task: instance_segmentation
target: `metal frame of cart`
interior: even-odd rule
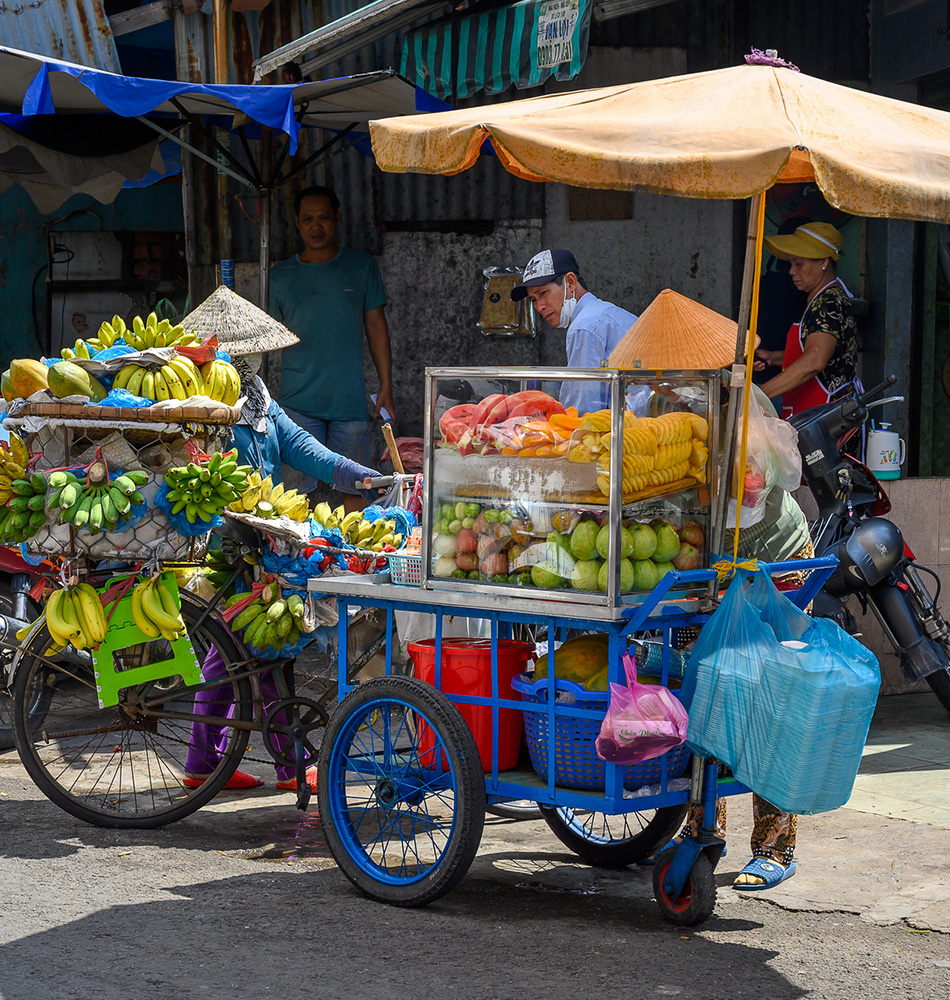
[[[531,771],[498,771],[499,712],[503,709],[547,712],[552,735],[556,714],[592,718],[598,714],[591,710],[555,704],[554,669],[548,672],[548,700],[543,707],[499,696],[498,643],[517,622],[547,627],[552,639],[558,630],[572,628],[607,633],[612,680],[620,681],[620,651],[627,638],[645,631],[663,631],[663,684],[666,680],[672,630],[705,622],[713,606],[711,601],[675,600],[675,587],[709,583],[716,578],[713,570],[670,572],[644,600],[616,620],[603,609],[561,601],[542,602],[505,599],[490,595],[467,595],[463,605],[457,592],[364,583],[351,578],[311,581],[311,590],[336,595],[340,606],[339,650],[347,649],[347,610],[348,606],[386,609],[386,677],[374,682],[382,705],[395,680],[401,691],[411,691],[407,684],[439,691],[439,698],[452,710],[452,703],[488,706],[492,713],[492,770],[484,773],[485,802],[494,803],[518,799],[531,799],[544,808],[586,810],[615,816],[702,801],[705,828],[659,859],[653,879],[662,915],[676,923],[694,924],[709,917],[716,900],[712,873],[725,845],[714,835],[716,798],[749,791],[733,778],[719,778],[717,762],[694,759],[690,790],[669,791],[665,769],[658,794],[625,799],[622,765],[607,763],[605,792],[572,790],[555,785],[554,740],[549,740],[548,780],[544,781]],[[462,878],[478,847],[470,843],[451,878],[425,880],[415,870],[402,876],[362,855],[357,837],[336,834],[352,819],[353,807],[342,806],[334,790],[342,775],[331,770],[337,734],[333,719],[321,751],[320,807],[330,848],[344,873],[368,896],[399,905],[419,905],[445,894]],[[487,619],[491,622],[491,697],[441,694],[442,618],[446,615]],[[376,781],[372,821],[401,831],[409,814],[397,812],[428,782],[447,788],[453,779],[440,774],[448,765],[428,769],[426,777],[416,773],[405,755],[398,757],[397,775],[386,772],[378,754],[367,752],[361,761],[350,757],[347,765]],[[393,677],[392,639],[395,612],[403,609],[435,614],[435,686]],[[774,576],[799,570],[812,570],[802,588],[788,595],[799,607],[807,607],[837,563],[833,558],[760,564],[760,570]],[[339,661],[339,691],[351,693],[337,711],[346,718],[349,702],[360,696],[365,703],[366,691],[348,682],[346,656]],[[408,826],[414,837],[426,824],[420,816]],[[470,836],[480,838],[481,823]]]

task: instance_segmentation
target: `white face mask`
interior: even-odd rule
[[[564,289],[564,297],[557,326],[557,328],[561,329],[569,327],[577,306],[577,299],[573,292],[571,299],[567,298],[568,292],[567,284],[565,280]]]
[[[244,355],[242,359],[249,369],[255,374],[259,372],[262,364],[262,353],[254,353],[250,354]]]

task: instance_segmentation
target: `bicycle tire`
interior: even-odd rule
[[[420,906],[446,895],[464,877],[477,853],[484,825],[485,805],[484,775],[475,741],[457,708],[440,692],[415,678],[383,677],[366,682],[350,693],[330,720],[320,754],[318,790],[319,810],[328,847],[341,870],[361,892],[373,899],[401,907]]]
[[[0,752],[12,749],[15,745],[13,717],[13,703],[12,692],[8,686],[8,680],[15,650],[5,647],[0,650]],[[14,606],[13,594],[8,580],[0,580],[0,614],[13,618]],[[46,688],[39,690],[36,703],[31,710],[32,722],[34,728],[40,725],[45,716]],[[34,621],[40,614],[40,608],[35,602],[28,598],[30,621]],[[7,638],[15,643],[16,639],[11,635]]]
[[[925,678],[932,691],[945,709],[950,713],[950,670],[944,669],[929,675]],[[946,646],[942,647],[946,652]]]
[[[538,803],[533,800],[509,800],[507,801],[499,802],[486,806],[486,812],[493,815],[503,818],[518,820],[534,820],[542,818]]]
[[[655,810],[615,815],[561,807],[541,807],[541,814],[556,837],[581,858],[596,866],[611,868],[621,868],[644,861],[666,845],[677,832],[684,821],[688,810],[688,804],[669,806]]]
[[[182,783],[187,750],[207,748],[205,733],[193,731],[196,693],[177,677],[135,686],[120,693],[120,705],[99,709],[93,669],[63,662],[52,667],[36,656],[50,644],[44,621],[38,621],[26,639],[15,663],[14,694],[15,739],[21,762],[39,789],[55,804],[77,818],[93,825],[114,828],[155,828],[183,818],[204,805],[220,791],[237,768],[248,742],[249,730],[225,727],[226,743],[219,760],[201,785],[190,789]],[[224,623],[211,616],[196,624],[206,608],[183,591],[182,614],[199,664],[213,648],[219,652],[229,676],[238,657],[233,640]],[[234,703],[234,718],[248,723],[252,716],[252,694],[247,678],[232,678],[210,691],[227,692]],[[43,726],[36,732],[24,708],[39,685],[45,684],[51,693]],[[125,663],[145,655],[168,658],[168,647],[162,639],[121,652]],[[56,683],[49,683],[50,672],[56,673]]]

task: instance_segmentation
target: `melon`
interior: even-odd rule
[[[576,637],[568,640],[555,650],[555,676],[560,679],[568,680],[583,685],[593,676],[606,668],[608,661],[608,637],[604,634],[596,634]],[[534,675],[535,681],[548,677],[548,656],[546,653],[536,661]]]
[[[18,359],[11,362],[9,384],[14,397],[27,398],[35,392],[48,387],[48,370],[45,364],[33,359]]]
[[[86,396],[94,403],[101,401],[107,394],[105,387],[80,366],[68,361],[59,361],[49,369],[48,380],[49,388],[57,397],[62,398],[72,395]]]

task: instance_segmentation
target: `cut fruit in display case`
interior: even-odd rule
[[[428,370],[429,399],[444,402],[469,389],[475,398],[446,407],[431,418],[427,511],[430,561],[427,572],[431,585],[470,589],[477,584],[519,588],[526,597],[543,590],[557,592],[559,600],[612,606],[638,600],[657,587],[668,573],[708,566],[708,531],[714,517],[714,469],[710,451],[717,434],[719,372],[605,371],[601,374],[553,369]],[[590,400],[615,400],[615,409],[596,408],[579,413],[557,401],[556,393],[568,378],[581,381]],[[680,594],[706,585],[672,579],[666,584]],[[611,482],[614,438],[621,449],[618,483]],[[516,387],[542,376],[544,389]]]

